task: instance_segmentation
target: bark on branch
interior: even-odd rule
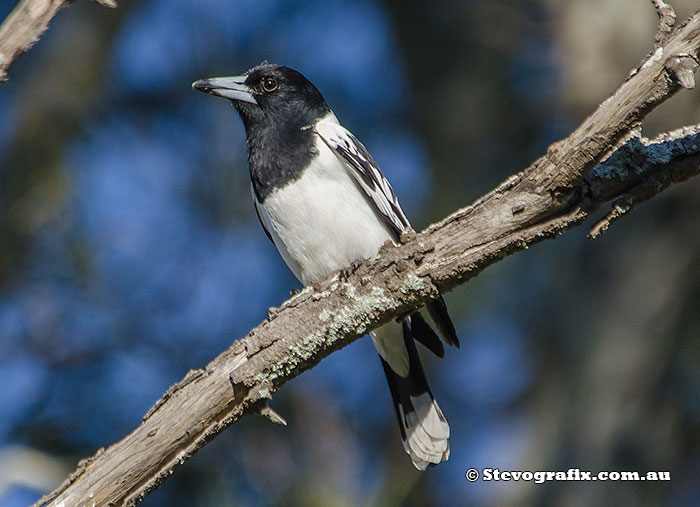
[[[283,384],[373,328],[413,310],[440,292],[454,288],[505,256],[573,227],[604,203],[614,200],[613,210],[591,233],[595,236],[635,204],[653,196],[671,184],[700,173],[700,141],[697,126],[651,141],[629,136],[648,112],[682,87],[692,87],[700,43],[700,14],[696,14],[683,27],[668,30],[663,42],[597,110],[567,138],[552,145],[544,156],[475,202],[420,233],[405,234],[399,247],[385,244],[378,259],[364,263],[344,282],[333,277],[307,288],[273,311],[271,316],[201,370],[191,371],[182,381],[171,388],[146,415],[141,425],[120,441],[81,462],[72,476],[60,487],[37,504],[59,506],[136,504],[206,443],[244,414],[262,413],[274,420],[275,416],[266,403]]]
[[[47,29],[49,23],[59,11],[75,0],[21,0],[0,26],[0,85],[7,80],[7,72],[11,64],[23,53],[29,50],[40,38]],[[95,0],[103,6],[113,8],[117,6],[115,0]]]

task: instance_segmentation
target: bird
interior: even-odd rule
[[[239,76],[202,79],[191,84],[193,89],[230,100],[241,118],[245,128],[252,197],[258,218],[265,232],[297,279],[306,285],[357,266],[360,261],[377,257],[379,248],[388,240],[398,244],[400,236],[410,225],[393,189],[366,148],[349,130],[342,126],[318,89],[298,71],[285,66],[263,62]],[[389,322],[370,332],[386,376],[399,424],[404,449],[417,469],[424,470],[449,458],[450,427],[429,387],[415,342],[419,342],[439,357],[444,357],[445,348],[427,318],[431,319],[446,344],[459,347],[459,340],[441,295],[418,311],[398,320]]]

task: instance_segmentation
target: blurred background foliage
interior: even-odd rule
[[[308,1],[122,0],[115,11],[81,1],[59,14],[39,43],[10,69],[10,81],[0,89],[0,506],[26,506],[57,485],[81,458],[125,435],[169,386],[209,360],[260,321],[298,286],[261,230],[250,201],[243,128],[227,104],[190,90],[190,83],[199,78],[240,73],[265,59],[301,69],[322,91],[339,117],[369,148],[393,184],[417,230],[468,203],[541,155],[550,143],[566,135],[613,90],[652,48],[657,19],[649,1],[623,0]],[[290,422],[286,429],[250,416],[225,432],[143,502],[145,506],[298,505],[587,505],[605,498],[604,504],[683,505],[700,504],[700,278],[699,181],[689,181],[646,203],[597,241],[585,240],[586,226],[507,259],[446,296],[464,345],[440,361],[426,357],[432,387],[453,427],[451,460],[423,474],[414,470],[403,451],[380,365],[368,339],[359,340],[283,388],[272,404]],[[467,483],[465,469],[487,467],[532,470],[671,470],[671,483]],[[685,91],[653,112],[644,126],[647,136],[699,121],[700,93]],[[680,20],[695,10],[694,0],[673,0]],[[0,19],[16,2],[0,0]]]

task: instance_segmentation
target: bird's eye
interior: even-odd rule
[[[267,92],[272,92],[277,89],[278,85],[276,80],[272,77],[267,77],[263,79],[262,83],[263,89]]]

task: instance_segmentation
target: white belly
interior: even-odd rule
[[[355,261],[373,257],[384,242],[393,238],[390,230],[382,218],[375,212],[374,207],[337,157],[324,143],[316,143],[319,154],[309,168],[294,182],[272,192],[259,207],[261,216],[285,262],[303,284],[326,277],[331,273],[350,266]]]

